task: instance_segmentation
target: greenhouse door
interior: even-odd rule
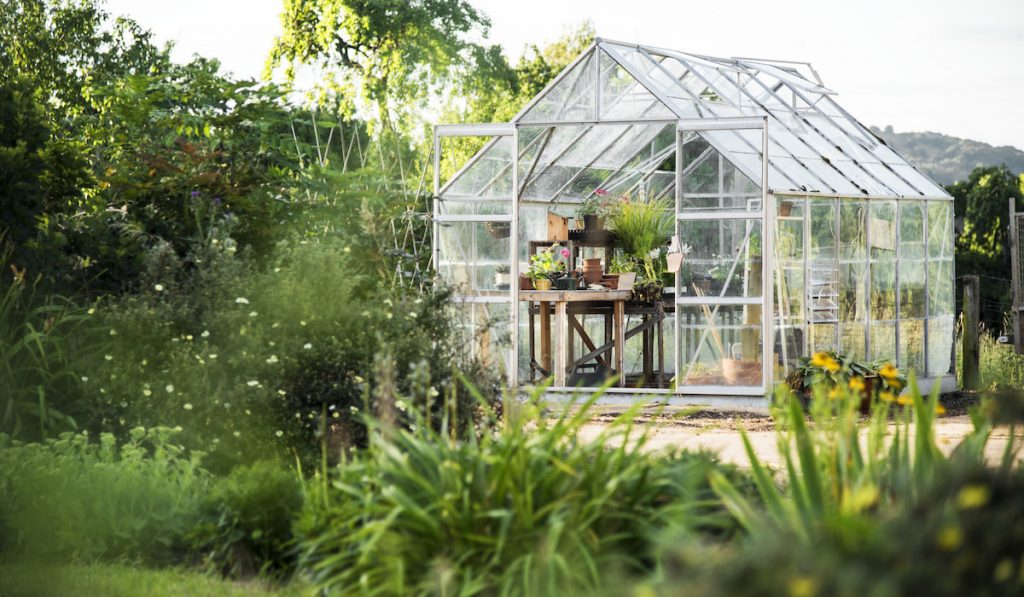
[[[772,227],[765,217],[769,213],[765,162],[766,120],[762,118],[724,118],[680,121],[677,127],[676,176],[676,233],[680,242],[690,248],[676,277],[675,324],[676,393],[683,394],[762,396],[767,393],[773,372],[770,322],[770,264],[762,256],[771,254]]]
[[[459,344],[491,368],[505,374],[511,388],[516,384],[517,344],[515,334],[517,327],[518,263],[515,258],[517,231],[515,192],[517,160],[513,159],[517,140],[514,126],[505,124],[449,125],[436,127],[434,137],[433,262],[439,278],[453,289],[453,317],[460,333]]]

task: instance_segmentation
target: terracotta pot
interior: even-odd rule
[[[533,286],[532,280],[528,277],[524,275],[520,275],[520,290],[532,290]]]
[[[608,275],[603,275],[599,283],[604,286],[615,291],[618,287],[619,278],[618,274],[606,274]]]
[[[746,385],[758,383],[761,366],[760,362],[748,360],[723,358],[721,362],[722,374],[728,384],[742,384]]]
[[[587,258],[589,259],[584,259],[583,272],[584,281],[587,285],[599,283],[603,275],[603,270],[600,258]]]
[[[547,278],[540,278],[534,281],[534,288],[539,291],[544,291],[551,290],[552,284],[551,280]]]

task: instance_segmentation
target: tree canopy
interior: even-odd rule
[[[339,108],[351,115],[357,106],[355,98],[359,97],[376,107],[384,123],[392,123],[397,115],[408,111],[415,102],[425,101],[442,85],[452,80],[467,61],[488,54],[478,45],[470,40],[472,35],[485,33],[489,25],[488,19],[465,0],[285,0],[281,17],[282,34],[275,39],[267,64],[267,75],[282,67],[288,80],[294,80],[296,66],[307,65],[320,68],[329,77],[329,85],[321,92],[330,92]]]

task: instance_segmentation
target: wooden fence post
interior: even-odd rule
[[[1019,234],[1018,214],[1015,209],[1015,198],[1009,197],[1009,247],[1011,258],[1011,288],[1012,303],[1011,320],[1014,349],[1017,354],[1024,354],[1024,329],[1022,329],[1021,312],[1024,299],[1021,294],[1024,287],[1024,281],[1020,280],[1021,266],[1021,248]]]
[[[963,342],[962,351],[963,390],[979,390],[981,385],[980,374],[980,354],[979,345],[980,291],[979,276],[967,275],[964,279],[963,302]]]

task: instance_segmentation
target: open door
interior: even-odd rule
[[[461,345],[506,376],[511,388],[517,383],[517,345],[514,334],[517,325],[518,265],[516,253],[517,224],[515,194],[518,160],[514,159],[517,142],[515,126],[506,124],[439,126],[434,129],[433,263],[439,278],[453,288],[453,315],[462,334]]]
[[[768,204],[766,151],[767,123],[765,118],[741,118],[682,120],[677,124],[676,155],[676,234],[690,249],[676,278],[675,330],[676,354],[675,386],[677,394],[698,394],[763,396],[769,392],[773,374],[770,265],[765,256],[771,255],[773,224],[768,215],[773,213]]]

